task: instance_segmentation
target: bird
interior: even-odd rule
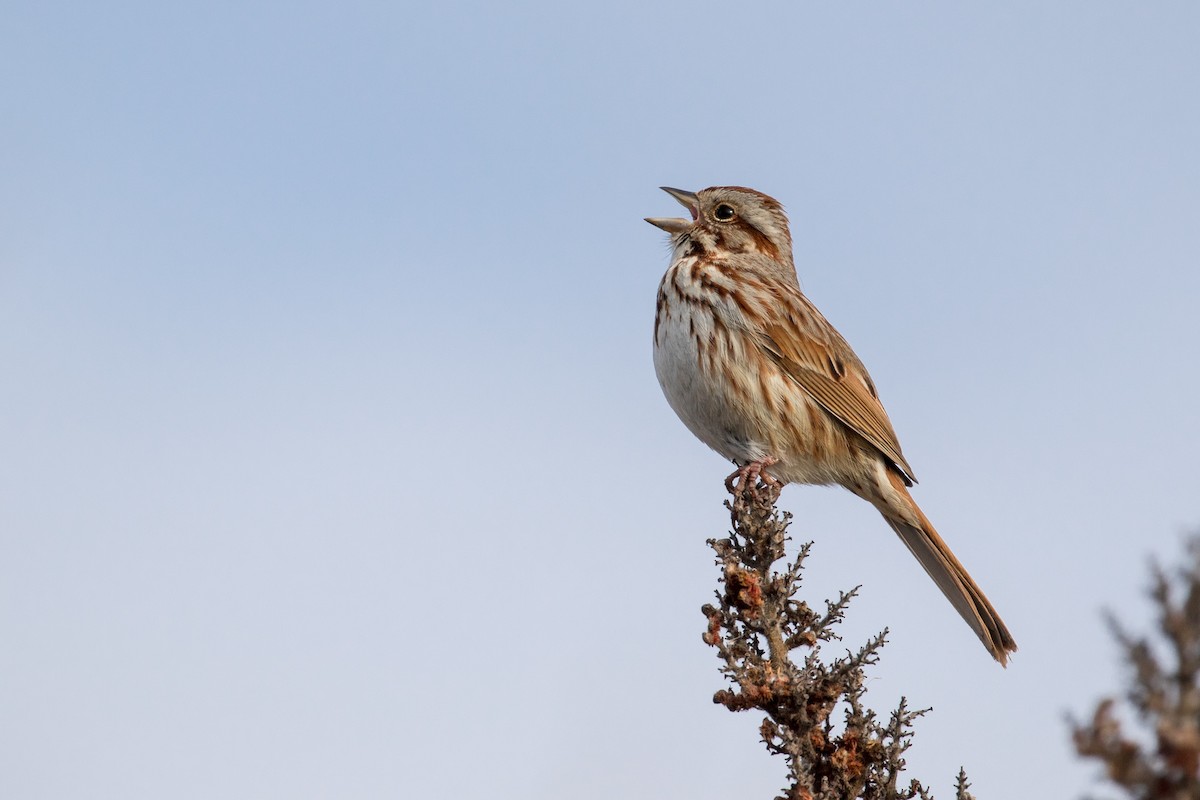
[[[660,187],[688,210],[690,218],[645,218],[670,235],[672,258],[658,288],[654,329],[654,364],[658,381],[671,408],[696,438],[739,467],[726,481],[730,489],[757,485],[757,481],[841,486],[875,506],[997,662],[1005,666],[1018,647],[999,614],[908,492],[916,482],[871,376],[851,347],[801,290],[794,262],[788,219],[781,203],[767,194],[741,186],[715,186],[696,192]]]

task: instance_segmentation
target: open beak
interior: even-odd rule
[[[691,221],[679,218],[644,218],[647,222],[673,235],[685,232],[691,228],[698,216],[698,199],[695,193],[668,187],[659,187],[688,209],[691,216]]]

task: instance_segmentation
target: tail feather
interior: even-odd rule
[[[929,521],[912,500],[908,498],[920,526],[881,509],[886,520],[992,655],[1002,666],[1006,666],[1009,653],[1018,650],[1015,641],[993,606]]]

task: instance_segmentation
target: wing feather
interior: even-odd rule
[[[912,469],[904,458],[898,440],[883,406],[875,394],[874,386],[865,368],[842,337],[802,295],[797,292],[791,300],[804,306],[788,316],[790,326],[766,326],[759,331],[758,344],[773,361],[822,407],[873,445],[901,471],[910,485],[916,480]]]

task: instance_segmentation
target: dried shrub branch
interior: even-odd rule
[[[1110,613],[1107,620],[1132,674],[1122,707],[1134,720],[1134,731],[1128,734],[1118,715],[1118,704],[1112,697],[1100,700],[1089,722],[1071,721],[1073,741],[1079,755],[1102,763],[1107,780],[1122,790],[1124,796],[1149,800],[1200,799],[1200,582],[1200,536],[1187,543],[1189,564],[1171,574],[1153,563],[1151,597],[1159,615],[1153,638],[1133,636]]]
[[[819,613],[796,597],[811,543],[803,545],[796,557],[776,573],[771,568],[784,558],[791,516],[776,509],[780,486],[759,484],[733,493],[733,500],[728,503],[734,529],[728,538],[709,541],[723,574],[716,602],[702,607],[708,623],[703,640],[717,650],[722,672],[732,686],[715,693],[713,701],[733,711],[758,710],[766,715],[759,729],[768,751],[785,757],[790,778],[781,800],[905,800],[931,797],[925,787],[914,779],[903,783],[904,755],[911,744],[913,722],[927,710],[910,710],[905,700],[883,720],[863,703],[866,668],[877,663],[887,635],[886,629],[854,652],[828,660],[822,659],[821,644],[841,639],[834,630],[858,588],[842,593]],[[957,800],[971,800],[965,773],[959,773],[956,789]]]

